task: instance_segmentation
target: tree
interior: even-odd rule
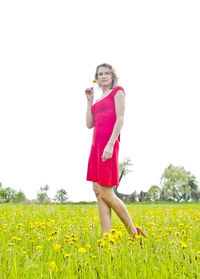
[[[184,167],[180,167],[174,166],[171,163],[164,171],[164,172],[161,177],[161,183],[164,193],[168,200],[172,199],[171,200],[180,202],[181,200],[186,201],[190,200],[191,194],[191,187],[189,184],[193,176],[192,176],[190,172],[185,170]]]
[[[138,196],[136,191],[132,192],[134,193],[128,194],[124,194],[120,193],[117,191],[117,187],[114,187],[114,191],[118,198],[119,198],[125,202],[136,202],[137,200],[137,196]]]
[[[157,185],[152,185],[148,190],[147,195],[148,193],[149,198],[153,201],[155,201],[159,199],[161,192],[160,186],[159,188]]]
[[[0,202],[4,202],[3,193],[2,183],[0,181]]]
[[[128,157],[126,157],[122,163],[119,163],[119,174],[120,172],[119,178],[119,182],[121,181],[122,177],[125,177],[128,173],[132,172],[129,168],[131,165],[132,167],[131,159]]]
[[[49,191],[49,186],[47,185],[43,186],[45,187],[40,187],[40,191],[41,192],[37,193],[37,201],[40,203],[46,203],[50,202],[50,200],[47,194],[48,189]]]
[[[66,201],[68,198],[67,192],[63,189],[61,189],[56,192],[56,196],[54,198],[55,201],[62,203],[66,202]]]
[[[121,164],[120,162],[118,166],[119,172],[119,182],[121,181],[122,177],[125,177],[128,173],[132,172],[129,168],[131,165],[132,167],[131,159],[128,157],[127,156]],[[118,186],[116,186],[115,188],[114,186],[114,191],[117,197],[126,202],[135,202],[137,198],[137,194],[136,191],[130,194],[123,194],[118,192]]]
[[[149,196],[148,196],[147,192],[141,191],[138,196],[138,197],[139,202],[151,201]]]
[[[20,192],[17,192],[14,198],[14,201],[17,202],[22,202],[26,201],[26,197],[24,193],[20,190],[18,191]]]
[[[199,201],[200,199],[200,191],[198,189],[198,185],[196,179],[196,177],[192,175],[190,178],[189,183],[189,184],[191,191],[191,197],[192,201]]]
[[[17,192],[13,189],[9,187],[5,188],[2,188],[1,193],[1,198],[5,200],[5,202],[10,202],[14,200],[16,193]]]

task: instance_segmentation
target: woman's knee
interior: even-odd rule
[[[108,203],[114,198],[113,191],[112,187],[101,186],[101,188],[100,195],[103,200],[107,203]]]
[[[101,197],[100,196],[100,188],[98,187],[101,187],[97,184],[99,183],[93,182],[93,190],[97,198]]]

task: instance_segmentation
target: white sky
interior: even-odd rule
[[[95,200],[90,181],[86,182],[87,163],[92,139],[92,130],[87,129],[85,123],[86,103],[85,88],[92,86],[96,65],[105,62],[110,63],[115,68],[120,79],[119,84],[124,87],[126,94],[126,107],[125,122],[121,132],[120,160],[129,156],[133,163],[133,173],[123,180],[119,188],[120,192],[129,193],[148,189],[153,184],[159,185],[161,176],[165,168],[171,163],[179,166],[183,166],[200,180],[200,141],[199,124],[200,114],[199,105],[200,83],[200,1],[118,1],[114,0],[106,1],[41,1],[0,1],[0,173],[0,181],[4,187],[11,187],[17,190],[22,189],[28,198],[35,198],[40,187],[48,184],[50,188],[49,196],[53,197],[58,189],[65,187],[72,201],[87,200]]]

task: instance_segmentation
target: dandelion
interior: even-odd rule
[[[196,252],[198,253],[196,254],[199,254],[200,256],[200,250]]]
[[[110,232],[106,232],[102,235],[105,237],[110,237],[111,235],[111,233]]]
[[[86,253],[86,249],[82,247],[80,247],[78,251],[78,252],[82,254],[82,253]]]
[[[51,261],[51,267],[52,271],[56,271],[57,273],[58,269],[58,268],[55,262],[56,261]]]
[[[47,238],[47,241],[50,241],[54,239],[54,237],[51,237]]]
[[[69,254],[64,254],[63,256],[65,257],[63,258],[68,258],[72,255],[68,253]]]
[[[53,250],[57,251],[58,250],[62,247],[61,246],[60,244],[55,244],[53,248]]]
[[[10,242],[9,241],[8,246],[14,246],[14,243]]]
[[[188,246],[188,244],[182,241],[179,241],[179,245],[183,248],[187,248]]]
[[[116,235],[119,237],[122,237],[123,235],[124,234],[120,231],[116,231]]]
[[[86,248],[90,248],[91,247],[90,244],[86,244],[85,246]]]
[[[21,223],[17,224],[17,228],[24,226],[22,225],[24,224]]]
[[[36,246],[36,251],[39,250],[43,249],[42,248],[42,247],[43,246],[40,245]]]
[[[98,81],[95,79],[93,79],[93,83],[96,83]]]
[[[172,230],[171,226],[170,228],[169,226],[166,230],[169,232],[173,231]]]

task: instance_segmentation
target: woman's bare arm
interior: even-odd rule
[[[94,127],[94,121],[92,111],[91,109],[92,107],[94,95],[93,88],[87,88],[85,91],[85,92],[87,99],[87,104],[86,119],[86,125],[89,129]]]
[[[86,118],[86,125],[88,129],[89,127],[89,129],[94,127],[94,122],[92,113],[91,109],[92,105],[92,103],[88,101],[87,105]]]
[[[125,104],[125,96],[123,91],[121,90],[120,90],[115,94],[114,98],[115,104],[116,117],[116,121],[114,126],[113,131],[109,140],[105,148],[102,156],[102,160],[104,161],[112,157],[113,152],[113,148],[116,141],[119,136],[121,129],[123,125],[124,118]]]

